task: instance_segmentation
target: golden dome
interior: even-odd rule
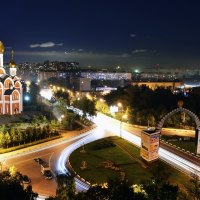
[[[16,64],[14,60],[11,60],[9,64],[9,67],[14,68],[16,67]]]
[[[12,58],[9,64],[10,69],[11,68],[15,68],[16,66],[16,64],[14,60],[14,51],[12,49],[11,54],[12,54]]]
[[[5,49],[3,44],[0,40],[0,54],[3,54]]]

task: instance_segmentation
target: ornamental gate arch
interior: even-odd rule
[[[189,110],[185,108],[180,107],[178,108],[177,108],[166,114],[160,121],[157,125],[156,128],[157,131],[161,132],[162,128],[164,124],[167,120],[168,119],[175,114],[179,112],[184,112],[190,116],[194,120],[196,125],[195,130],[195,139],[197,147],[197,154],[200,154],[200,121],[196,114]]]

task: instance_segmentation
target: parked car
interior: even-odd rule
[[[35,158],[34,161],[38,163],[39,164],[45,163],[44,162],[41,158]]]
[[[30,184],[31,183],[31,179],[26,175],[25,174],[22,178],[22,183],[25,184]]]
[[[45,162],[41,164],[41,172],[44,176],[45,171],[50,171],[50,167],[49,167],[48,163]]]
[[[45,179],[48,179],[49,180],[53,178],[52,172],[49,170],[45,170],[44,173]]]

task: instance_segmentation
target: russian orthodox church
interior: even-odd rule
[[[0,115],[11,115],[20,114],[23,110],[23,92],[22,85],[19,78],[16,76],[17,70],[17,66],[14,60],[14,51],[12,51],[12,57],[10,62],[9,63],[9,74],[6,74],[6,72],[4,68],[3,57],[4,51],[5,49],[3,44],[0,40]]]

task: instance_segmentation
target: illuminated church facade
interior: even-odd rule
[[[4,67],[3,57],[4,53],[4,46],[2,42],[0,40],[0,115],[13,115],[20,114],[23,110],[23,90],[22,85],[19,78],[16,76],[17,68],[16,64],[14,61],[14,53],[12,50],[12,58],[9,64],[9,74],[6,74]]]

